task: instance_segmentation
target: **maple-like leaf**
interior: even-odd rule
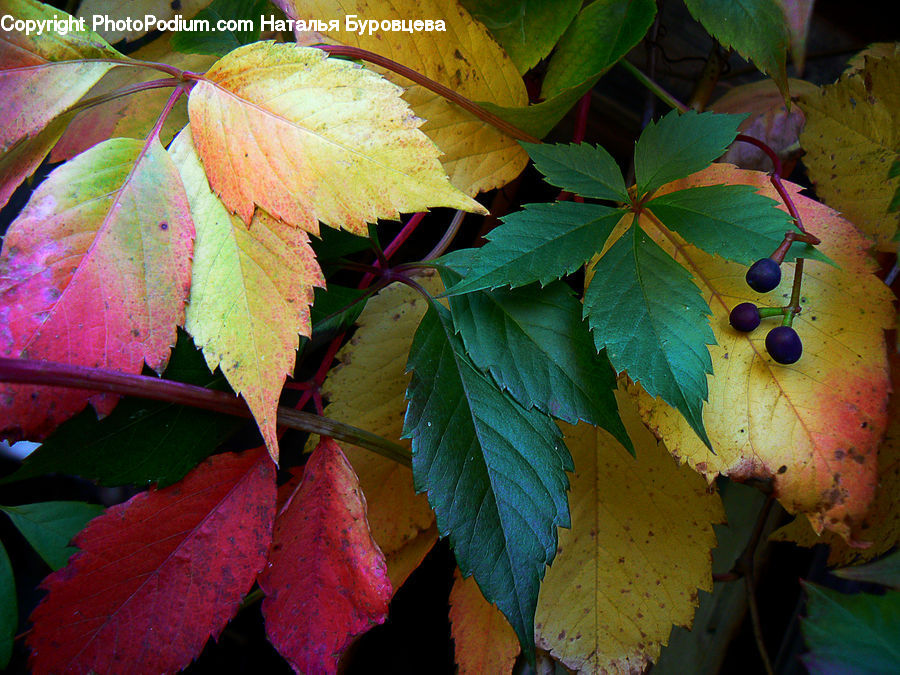
[[[450,608],[451,634],[455,644],[455,657],[459,675],[480,675],[490,673],[510,673],[520,650],[516,635],[502,613],[485,600],[479,587],[473,578],[463,578],[458,568],[454,571],[454,581],[449,600]]]
[[[52,29],[40,35],[4,29],[0,35],[0,116],[4,122],[0,130],[0,154],[7,152],[16,142],[36,134],[52,120],[80,99],[114,64],[102,60],[125,58],[95,33],[71,31],[64,35]],[[47,21],[56,17],[69,18],[65,12],[33,0],[0,0],[0,14],[24,20]]]
[[[673,625],[690,626],[698,600],[697,589],[712,590],[710,550],[717,545],[712,525],[725,520],[719,496],[708,492],[706,481],[686,467],[680,467],[644,427],[632,402],[625,396],[619,397],[624,420],[636,448],[635,459],[609,433],[582,423],[575,427],[561,423],[576,466],[569,500],[573,527],[561,531],[558,556],[541,586],[536,619],[537,643],[574,670],[585,673],[605,672],[616,673],[642,672],[667,641]]]
[[[873,543],[869,548],[863,549],[849,546],[843,538],[834,532],[827,530],[817,534],[810,525],[809,520],[800,516],[771,535],[771,539],[777,541],[791,541],[810,548],[818,544],[827,544],[829,548],[828,565],[848,565],[872,559],[889,551],[900,543],[900,400],[897,385],[900,380],[900,354],[889,348],[888,353],[893,388],[888,407],[888,426],[877,454],[877,467],[878,483],[874,499],[859,528],[857,538]]]
[[[401,438],[407,404],[405,394],[411,376],[406,371],[406,363],[415,330],[427,308],[427,300],[407,285],[395,284],[382,290],[369,301],[357,322],[358,326],[352,338],[337,354],[338,365],[330,371],[322,387],[322,394],[328,401],[324,411],[327,417],[349,423],[408,447],[411,442]],[[415,492],[412,473],[409,468],[359,447],[344,445],[345,452],[359,478],[362,489],[369,501],[368,519],[373,537],[387,557],[389,574],[394,589],[399,588],[437,539],[433,513],[425,496]],[[437,274],[430,271],[414,279],[433,294],[438,294],[444,289]],[[307,447],[313,449],[312,438]]]
[[[300,486],[277,519],[268,564],[259,578],[260,586],[266,594],[262,607],[268,638],[297,673],[336,673],[340,657],[356,637],[385,620],[392,591],[383,554],[371,536],[366,518],[366,501],[355,473],[337,443],[330,439],[323,439],[306,462]]]
[[[83,672],[118,673],[171,672],[184,668],[199,654],[208,638],[219,635],[264,566],[274,521],[275,489],[274,467],[262,448],[239,454],[221,454],[207,460],[176,485],[139,494],[93,521],[73,542],[81,549],[64,569],[50,575],[42,584],[49,594],[30,615],[34,626],[28,637],[33,673]]]
[[[54,170],[35,191],[6,234],[0,256],[0,354],[139,373],[144,363],[160,372],[166,364],[177,326],[182,323],[189,286],[193,228],[187,201],[176,167],[157,140],[113,139],[100,144]],[[101,415],[111,411],[115,398],[80,390],[0,384],[1,434],[39,438],[92,401]]]
[[[441,535],[448,536],[463,574],[474,576],[488,601],[495,602],[511,622],[527,655],[533,657],[533,619],[540,579],[556,554],[557,526],[568,527],[567,482],[565,471],[572,468],[570,455],[551,419],[534,409],[526,410],[472,364],[456,332],[449,311],[439,304],[432,304],[419,326],[410,349],[408,367],[413,373],[407,394],[409,400],[403,433],[412,439],[413,468],[417,490],[427,491]]]
[[[318,221],[364,235],[368,225],[383,217],[397,219],[400,212],[416,212],[440,205],[485,214],[486,209],[451,186],[437,158],[439,151],[418,127],[420,123],[400,97],[401,89],[378,75],[347,61],[327,58],[321,50],[262,41],[236,50],[217,62],[194,87],[190,95],[189,110],[193,138],[211,186],[230,210],[249,224],[257,205],[290,225],[318,234]]]
[[[77,113],[50,154],[51,162],[66,161],[101,141],[114,137],[144,138],[151,131],[172,92],[171,88],[165,87],[137,92],[96,105]],[[174,34],[168,33],[129,54],[132,59],[167,64],[186,71],[203,72],[215,61],[214,57],[181,54],[173,50],[171,43]],[[159,78],[160,71],[149,68],[115,68],[107,74],[86,94],[88,98],[109,93],[120,88]],[[182,97],[171,110],[159,132],[160,142],[166,147],[173,138],[188,122],[186,97]]]
[[[191,138],[190,129],[186,129],[172,143],[170,153],[181,174],[190,205],[196,231],[192,273],[193,279],[185,326],[203,352],[211,372],[219,366],[234,391],[244,397],[258,424],[273,460],[278,458],[276,423],[278,400],[285,378],[293,369],[299,344],[298,333],[308,337],[311,333],[310,309],[316,286],[324,286],[324,278],[309,245],[309,234],[270,217],[262,210],[257,211],[249,228],[238,218],[231,215],[218,197],[212,192]]]
[[[806,125],[799,139],[805,151],[804,161],[818,194],[827,204],[840,211],[864,232],[874,238],[879,248],[893,251],[897,246],[892,240],[900,223],[900,213],[888,213],[895,190],[900,186],[900,179],[890,177],[890,169],[900,150],[900,88],[896,75],[900,66],[900,54],[887,58],[878,59],[866,58],[863,71],[844,75],[838,82],[801,97],[799,103],[806,116]]]
[[[154,29],[142,19],[149,14],[159,21],[167,21],[176,16],[191,18],[213,0],[82,0],[76,16],[84,18],[88,25],[93,25],[94,17],[100,17],[104,20],[97,31],[113,44],[122,40],[133,41]],[[141,20],[142,29],[124,27],[128,20],[134,21],[138,16]]]
[[[738,479],[772,479],[776,495],[788,511],[807,514],[815,530],[830,529],[859,546],[860,528],[877,482],[876,451],[887,423],[886,408],[889,385],[882,329],[895,325],[891,291],[873,274],[873,263],[867,255],[868,241],[832,210],[799,194],[799,186],[787,184],[806,227],[822,239],[821,251],[841,267],[808,261],[803,275],[803,312],[795,318],[793,325],[805,343],[802,359],[790,367],[777,364],[764,352],[765,328],[741,334],[729,326],[729,311],[744,300],[764,305],[785,303],[791,294],[792,266],[786,262],[781,286],[770,294],[757,294],[745,284],[746,267],[704,253],[645,218],[646,230],[664,248],[695,272],[694,283],[713,311],[712,326],[718,345],[710,348],[716,376],[712,378],[703,421],[716,454],[702,445],[679,414],[662,402],[635,390],[645,422],[664,440],[670,451],[710,478],[722,473]],[[666,191],[716,183],[752,184],[763,194],[773,198],[777,195],[765,175],[716,164],[701,173],[665,187]]]
[[[405,65],[474,101],[493,103],[500,106],[526,106],[528,101],[526,89],[515,65],[480,23],[474,20],[457,0],[276,0],[277,4],[292,18],[357,16],[361,20],[444,20],[447,30],[410,33],[399,31],[355,32],[342,25],[336,33],[297,33],[298,44],[310,44],[332,41],[369,50]],[[469,196],[504,185],[516,177],[527,164],[527,157],[515,140],[431,91],[392,73],[385,73],[385,77],[405,88],[404,97],[417,115],[426,121],[422,128],[444,154],[441,161],[453,184]]]

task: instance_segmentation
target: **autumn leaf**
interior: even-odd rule
[[[710,549],[717,545],[712,525],[725,520],[719,496],[709,493],[706,482],[686,467],[680,467],[644,427],[628,396],[619,397],[624,422],[636,447],[635,459],[609,433],[583,423],[575,427],[561,423],[576,467],[569,499],[572,518],[571,530],[561,530],[558,554],[541,587],[536,618],[537,643],[575,671],[587,673],[602,672],[618,673],[641,672],[659,655],[661,645],[666,644],[673,625],[690,626],[698,600],[697,589],[712,590]]]
[[[813,11],[814,0],[777,0],[784,14],[786,26],[789,33],[793,64],[798,74],[802,74],[805,64],[807,36]],[[792,82],[790,88],[792,93],[796,93]]]
[[[302,483],[277,519],[268,564],[259,578],[260,586],[266,594],[262,607],[268,638],[297,673],[336,673],[340,657],[355,638],[386,619],[392,591],[383,554],[371,536],[366,518],[366,501],[355,473],[338,445],[332,439],[323,439],[305,464]]]
[[[454,573],[454,581],[449,600],[450,608],[451,634],[455,644],[455,657],[459,675],[478,675],[490,673],[510,673],[520,650],[516,635],[501,612],[485,600],[479,587],[473,578],[464,579],[457,567]]]
[[[803,311],[793,322],[805,345],[802,359],[790,368],[775,363],[764,350],[765,329],[741,334],[729,326],[729,311],[738,303],[748,301],[764,305],[784,303],[790,294],[792,265],[786,263],[781,286],[770,295],[755,294],[745,283],[745,267],[707,254],[665,231],[648,217],[641,219],[658,244],[693,271],[695,284],[712,309],[712,327],[719,345],[710,347],[716,377],[709,379],[709,398],[704,410],[704,422],[714,453],[703,445],[677,411],[634,387],[644,420],[675,455],[709,478],[721,474],[737,479],[772,479],[776,496],[789,512],[806,514],[816,530],[830,529],[859,546],[860,529],[877,481],[876,451],[887,422],[886,407],[889,385],[882,329],[893,325],[892,293],[872,273],[874,265],[866,253],[869,242],[832,210],[799,194],[799,186],[787,185],[807,229],[823,239],[820,249],[840,267],[809,261],[803,274]],[[765,175],[716,164],[705,171],[666,187],[666,191],[719,183],[754,185],[761,194],[777,197]]]
[[[337,354],[338,365],[329,372],[322,389],[323,396],[329,401],[324,410],[326,417],[350,423],[410,448],[410,440],[401,440],[406,403],[405,394],[409,381],[406,365],[413,334],[427,308],[427,301],[413,289],[403,284],[394,284],[382,290],[369,301],[357,322],[358,326],[352,338]],[[364,449],[353,446],[344,446],[346,455],[353,466],[369,502],[368,519],[373,537],[387,557],[389,575],[394,589],[399,588],[437,539],[433,513],[424,495],[415,494],[411,469]],[[444,290],[436,273],[429,272],[414,279],[434,295]]]
[[[863,71],[846,74],[837,82],[800,97],[799,104],[808,119],[800,140],[806,153],[804,160],[819,195],[828,205],[838,210],[864,232],[874,238],[880,250],[894,250],[897,246],[891,242],[900,223],[900,213],[889,213],[889,207],[900,180],[889,177],[890,169],[900,150],[900,89],[896,76],[900,63],[900,53],[888,58],[866,59]]]
[[[98,27],[98,32],[113,44],[122,40],[133,41],[154,29],[146,25],[141,29],[123,27],[129,19],[133,21],[138,17],[142,19],[148,15],[155,17],[158,21],[167,21],[176,16],[191,18],[209,4],[212,0],[84,0],[80,3],[77,16],[85,19],[88,25],[93,25],[94,16],[104,17],[104,24]],[[109,21],[108,28],[105,20]]]
[[[398,218],[400,212],[416,212],[440,205],[484,214],[487,210],[451,186],[437,159],[439,151],[418,127],[420,123],[400,97],[399,87],[348,61],[327,58],[321,50],[262,41],[236,50],[217,62],[194,87],[190,95],[189,112],[193,137],[210,184],[229,209],[249,224],[257,205],[284,222],[317,235],[320,222],[363,235],[378,218]]]
[[[25,179],[31,176],[41,164],[47,155],[62,136],[67,125],[71,121],[72,113],[67,113],[56,118],[34,136],[21,139],[14,144],[5,154],[0,155],[0,208],[6,205],[12,195]]]
[[[188,128],[173,141],[170,152],[184,182],[196,230],[192,272],[193,280],[184,327],[203,351],[210,371],[220,368],[234,391],[244,397],[258,424],[273,460],[278,460],[276,421],[279,396],[286,377],[293,369],[299,344],[298,333],[308,337],[311,333],[310,307],[315,286],[325,286],[324,278],[309,245],[309,234],[286,225],[258,209],[249,228],[239,219],[231,215],[209,185]]]
[[[818,535],[805,518],[799,517],[772,534],[771,539],[777,541],[790,541],[809,548],[821,543],[829,545],[828,565],[832,566],[852,564],[873,559],[893,549],[900,541],[900,398],[897,394],[897,384],[900,380],[900,354],[889,348],[888,353],[893,389],[888,408],[888,426],[882,443],[878,449],[877,467],[878,483],[874,500],[860,526],[858,537],[862,540],[872,542],[870,548],[862,549],[852,547],[836,533],[827,530]]]
[[[158,140],[113,139],[100,144],[53,171],[35,191],[6,234],[0,256],[0,355],[36,359],[139,373],[145,363],[160,373],[167,361],[177,325],[182,324],[189,287],[193,229],[187,201],[177,170]],[[4,420],[0,434],[38,439],[75,413],[90,399],[100,414],[108,414],[115,402],[114,397],[80,390],[0,384],[0,406]]]
[[[0,38],[0,117],[5,122],[0,129],[0,155],[6,152],[18,141],[35,135],[56,117],[78,101],[114,64],[102,60],[125,58],[95,33],[74,31],[64,34],[51,30],[40,35],[3,29]],[[0,14],[13,16],[17,19],[42,21],[51,20],[56,16],[66,18],[65,12],[32,0],[0,0]]]
[[[101,141],[114,137],[144,138],[149,134],[172,93],[170,86],[137,92],[85,109],[77,114],[51,153],[51,162],[66,161]],[[173,50],[171,41],[174,34],[166,34],[130,54],[131,59],[167,64],[187,71],[204,72],[216,60],[209,56],[186,55]],[[109,72],[88,92],[87,97],[104,95],[117,89],[160,78],[162,73],[154,68],[115,68]],[[188,122],[186,98],[181,97],[167,117],[159,133],[160,142],[166,147],[172,139]]]
[[[500,106],[526,106],[528,99],[524,84],[514,64],[481,24],[475,21],[457,0],[277,0],[277,4],[292,18],[356,16],[360,19],[396,20],[439,19],[446,22],[446,31],[424,31],[416,33],[397,31],[358,34],[344,29],[324,35],[304,33],[297,34],[298,43],[307,45],[322,41],[323,36],[336,42],[369,50],[403,64],[475,101],[493,103]],[[422,128],[444,154],[441,161],[453,185],[470,196],[504,185],[516,177],[527,164],[527,157],[515,140],[430,91],[392,73],[386,73],[385,77],[405,88],[404,97],[417,116],[426,120]]]
[[[171,672],[184,668],[198,655],[209,637],[217,637],[236,611],[265,562],[274,516],[275,492],[274,467],[262,448],[244,453],[218,455],[201,464],[177,485],[138,494],[126,503],[111,507],[104,515],[92,521],[73,543],[81,549],[65,568],[48,576],[42,585],[50,593],[30,615],[34,626],[28,637],[33,672]]]

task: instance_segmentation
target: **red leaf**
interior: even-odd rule
[[[258,580],[267,596],[262,605],[269,640],[298,673],[334,673],[343,652],[357,636],[385,620],[392,591],[383,554],[371,536],[366,518],[366,503],[355,473],[338,445],[330,439],[323,439],[306,464],[300,488],[276,522],[269,564]]]
[[[31,615],[34,628],[28,637],[33,673],[155,673],[179,671],[198,655],[209,637],[216,637],[235,613],[264,563],[274,520],[275,489],[274,468],[263,447],[246,453],[216,455],[197,467],[180,482],[162,490],[152,489],[112,508],[92,522],[73,542],[82,550],[71,559],[68,566],[48,576],[42,585],[50,593]]]

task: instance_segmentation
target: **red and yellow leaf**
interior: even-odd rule
[[[363,428],[409,448],[410,440],[401,438],[406,405],[405,393],[409,382],[406,365],[413,335],[427,308],[427,300],[406,285],[396,284],[386,288],[371,299],[357,321],[358,327],[353,337],[338,353],[339,365],[331,370],[323,386],[323,394],[329,402],[325,409],[326,416]],[[394,588],[399,588],[437,539],[434,516],[426,497],[415,493],[411,470],[362,448],[348,446],[346,452],[370,501],[368,517],[373,536],[388,558],[388,569]],[[429,273],[415,279],[434,295],[444,292],[437,274]]]
[[[182,323],[190,282],[190,259],[194,232],[187,200],[176,167],[157,140],[147,144],[133,139],[113,139],[97,146],[53,171],[35,192],[7,232],[0,255],[0,356],[37,359],[139,373],[144,363],[161,372],[176,338],[176,326]],[[90,398],[100,414],[109,413],[116,398],[80,390],[0,384],[0,411],[4,420],[0,432],[16,437],[40,438],[83,407]]]
[[[286,223],[318,234],[318,220],[331,227],[341,227],[365,235],[367,224],[382,218],[397,219],[400,212],[418,212],[437,205],[486,214],[484,208],[451,186],[438,160],[439,149],[417,128],[422,124],[400,97],[401,89],[372,72],[346,61],[327,58],[321,50],[262,41],[237,49],[218,61],[191,91],[189,106],[192,134],[211,185],[229,209],[249,224],[257,205]]]
[[[42,585],[50,593],[31,615],[34,626],[28,637],[33,673],[138,673],[179,671],[198,655],[209,637],[217,637],[235,613],[264,565],[272,531],[275,500],[274,467],[262,448],[240,454],[221,454],[207,460],[176,485],[140,494],[93,520],[73,542],[81,549],[65,568],[48,576]]]
[[[369,50],[403,64],[475,101],[489,102],[504,107],[522,107],[528,104],[527,91],[515,65],[482,24],[474,20],[466,9],[456,0],[278,0],[277,4],[294,18],[355,16],[362,20],[404,20],[440,19],[446,22],[446,30],[411,33],[395,31],[358,32],[343,30],[327,33],[328,40]],[[441,160],[453,184],[467,194],[472,195],[504,185],[515,178],[527,164],[528,156],[515,140],[434,93],[393,73],[386,73],[386,77],[405,88],[404,97],[416,114],[426,120],[422,128],[444,154]],[[323,40],[319,33],[297,33],[298,44],[312,44]]]
[[[709,379],[709,401],[704,407],[704,421],[715,455],[705,446],[675,410],[634,387],[644,420],[677,456],[710,479],[721,474],[737,479],[772,479],[776,496],[789,512],[806,514],[817,533],[826,528],[859,545],[860,530],[877,482],[877,450],[886,426],[889,383],[883,330],[894,325],[893,294],[873,273],[874,263],[867,252],[872,243],[833,210],[799,194],[800,187],[786,183],[806,227],[823,240],[820,249],[840,267],[808,260],[803,279],[802,312],[793,323],[805,346],[801,360],[790,366],[777,365],[765,351],[766,323],[752,333],[740,333],[729,326],[729,311],[745,300],[765,306],[786,304],[790,296],[794,264],[783,264],[782,284],[770,294],[757,294],[745,284],[746,267],[701,252],[645,218],[641,222],[658,243],[688,267],[713,312],[711,322],[718,344],[710,348],[715,375]],[[723,183],[750,184],[772,199],[780,199],[764,174],[717,165],[663,189],[674,190],[690,186]]]
[[[505,617],[496,606],[487,602],[473,577],[463,578],[458,567],[454,574],[454,582],[450,597],[450,611],[451,631],[455,645],[455,656],[459,675],[474,675],[511,673],[520,649],[517,636]]]
[[[366,502],[355,473],[338,445],[332,439],[323,439],[305,464],[302,483],[277,520],[267,567],[259,578],[260,586],[266,594],[262,607],[268,638],[297,673],[335,673],[341,656],[355,638],[386,619],[392,591],[383,554],[371,536],[366,518]]]
[[[68,32],[65,36],[53,29],[41,34],[3,30],[0,34],[0,117],[3,121],[0,131],[0,156],[20,140],[36,134],[52,120],[80,99],[114,64],[101,62],[85,62],[84,59],[124,59],[122,55],[92,32]],[[0,15],[13,15],[16,19],[49,20],[55,16],[68,17],[65,12],[32,0],[0,0]]]
[[[698,600],[697,589],[712,590],[710,550],[717,545],[712,525],[724,521],[724,513],[718,496],[709,492],[703,478],[677,463],[643,426],[629,397],[618,396],[620,412],[636,450],[634,458],[608,432],[583,423],[575,427],[561,423],[576,468],[569,497],[572,529],[561,529],[558,555],[542,583],[536,617],[536,642],[569,667],[583,673],[641,673],[666,644],[673,625],[690,626]]]
[[[273,218],[263,211],[257,211],[249,228],[239,219],[229,214],[221,200],[212,192],[191,139],[190,129],[186,129],[173,142],[170,151],[184,182],[196,230],[192,272],[193,280],[184,326],[203,353],[210,370],[220,367],[233,390],[244,397],[258,424],[273,460],[278,461],[276,421],[279,396],[286,377],[293,369],[299,344],[298,333],[309,337],[311,330],[309,307],[313,303],[314,287],[325,285],[324,279],[309,243],[309,234]]]

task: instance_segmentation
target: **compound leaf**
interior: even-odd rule
[[[144,363],[160,373],[176,340],[176,326],[182,324],[191,278],[190,260],[194,231],[188,204],[177,169],[157,139],[148,144],[134,139],[112,139],[96,146],[54,170],[35,191],[6,234],[0,256],[0,354],[139,373]],[[39,439],[92,401],[99,414],[109,414],[116,397],[81,390],[4,384],[0,386],[0,409],[3,419],[0,434]]]
[[[461,282],[447,291],[453,295],[504,286],[518,287],[535,282],[546,284],[576,270],[587,262],[595,252],[600,250],[621,218],[626,215],[624,211],[601,205],[558,202],[552,204],[544,203],[526,204],[523,209],[502,218],[503,224],[490,232],[488,243],[476,252]]]
[[[621,171],[612,156],[601,146],[592,146],[588,144],[532,144],[522,143],[537,168],[544,175],[546,182],[584,197],[616,201],[628,201],[628,194]]]
[[[340,657],[355,638],[373,626],[385,622],[392,592],[384,556],[371,536],[366,518],[366,501],[352,467],[337,444],[332,439],[322,439],[305,465],[301,484],[276,521],[268,564],[259,578],[260,587],[266,594],[262,607],[268,639],[298,673],[336,673]]]
[[[401,89],[376,74],[347,61],[329,58],[321,50],[261,41],[238,49],[219,60],[193,88],[188,104],[193,139],[212,189],[221,197],[227,208],[249,224],[257,205],[276,218],[314,234],[319,232],[319,222],[360,234],[379,218],[397,219],[400,212],[414,212],[442,206],[485,214],[484,207],[452,187],[437,158],[441,152],[418,127],[421,123],[400,97]]]
[[[414,372],[407,393],[409,401],[403,434],[412,439],[413,467],[417,490],[426,491],[437,518],[438,530],[450,540],[463,575],[474,575],[486,598],[497,605],[511,623],[527,655],[534,653],[533,622],[540,580],[556,552],[558,526],[568,527],[569,521],[566,493],[568,482],[565,471],[572,469],[571,459],[557,427],[539,411],[524,409],[477,369],[467,357],[447,309],[434,303],[425,315],[412,343],[408,366]]]
[[[76,552],[75,548],[69,546],[69,542],[82,530],[89,521],[103,513],[102,506],[82,502],[62,501],[52,501],[13,506],[0,506],[23,536],[53,570],[57,570],[65,566],[70,556]]]
[[[235,613],[263,567],[271,537],[276,496],[274,466],[262,448],[239,454],[224,454],[211,457],[176,485],[139,494],[125,503],[111,507],[77,536],[73,543],[81,549],[64,569],[54,572],[41,584],[49,593],[30,616],[35,628],[28,635],[33,672],[119,672],[126,663],[143,671],[168,672],[184,669],[200,652],[209,637],[217,637]]]
[[[652,240],[639,224],[635,225],[610,247],[594,266],[592,279],[585,293],[584,313],[589,322],[597,349],[606,349],[607,356],[617,372],[627,371],[629,377],[642,385],[647,392],[666,401],[678,409],[705,444],[710,444],[703,425],[702,408],[708,394],[707,375],[712,373],[712,364],[707,345],[715,344],[715,337],[706,320],[711,311],[686,270]]]
[[[673,110],[658,121],[652,122],[645,128],[636,144],[634,161],[638,196],[653,192],[664,184],[687,176],[704,168],[725,152],[737,134],[737,128],[746,115],[729,115],[688,111],[683,113]]]

